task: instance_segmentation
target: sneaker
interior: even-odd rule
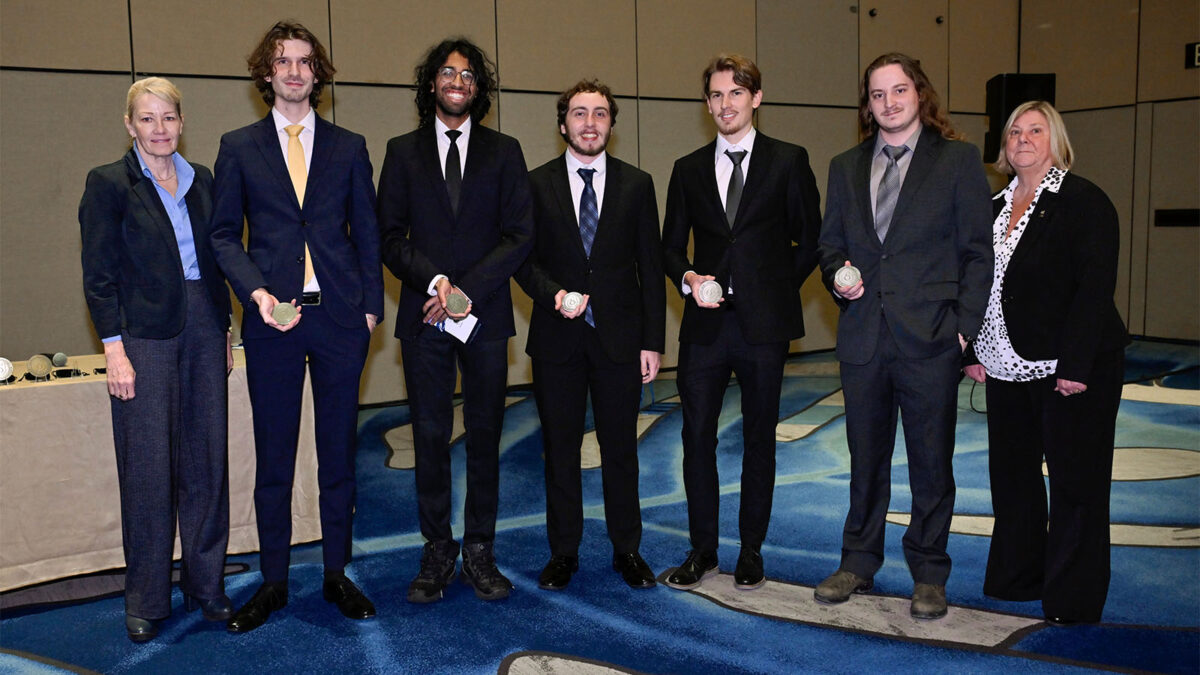
[[[409,587],[407,597],[408,602],[423,604],[439,601],[443,596],[443,590],[455,578],[457,571],[458,544],[452,540],[443,542],[426,542],[422,555],[420,571]]]
[[[508,597],[514,585],[497,569],[493,553],[493,546],[491,542],[476,542],[463,545],[463,574],[464,582],[472,586],[478,598],[485,600],[498,600]]]

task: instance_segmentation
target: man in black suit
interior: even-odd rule
[[[383,307],[383,289],[370,162],[363,137],[328,123],[314,112],[321,92],[335,72],[319,40],[301,24],[281,22],[273,26],[247,61],[255,84],[272,110],[263,120],[223,135],[215,167],[212,245],[216,259],[245,308],[242,327],[256,443],[255,504],[264,584],[228,622],[230,632],[247,632],[264,624],[271,612],[286,606],[291,526],[291,496],[306,366],[312,383],[325,577],[323,595],[351,619],[374,617],[375,607],[343,573],[350,559],[354,503],[358,390],[370,336]],[[300,303],[295,317],[282,323],[274,317],[277,304]],[[249,224],[248,250],[242,245],[244,222]]]
[[[419,129],[389,141],[379,183],[378,215],[384,264],[403,283],[394,335],[400,339],[413,424],[419,520],[425,543],[420,572],[410,585],[407,600],[423,604],[440,600],[444,587],[455,577],[459,547],[451,532],[451,467],[449,454],[456,375],[461,368],[466,432],[467,488],[462,554],[464,577],[482,600],[507,598],[513,585],[496,567],[493,550],[498,497],[499,446],[507,380],[507,339],[515,333],[509,279],[528,255],[533,229],[527,169],[518,141],[480,125],[489,109],[496,82],[492,64],[478,47],[464,39],[453,39],[434,46],[416,70]],[[448,306],[449,300],[464,301],[465,309]]]
[[[739,518],[741,549],[734,575],[737,588],[754,589],[765,581],[760,550],[769,523],[775,475],[775,434],[788,341],[804,335],[799,287],[817,264],[816,242],[820,225],[819,196],[805,149],[767,137],[753,128],[753,114],[762,101],[761,76],[753,61],[739,55],[719,55],[709,65],[704,74],[706,103],[719,131],[715,141],[676,161],[670,182],[663,233],[667,279],[681,289],[686,304],[679,334],[678,384],[683,410],[683,469],[692,549],[683,564],[666,579],[669,586],[681,589],[696,588],[704,577],[717,573],[719,483],[716,460],[718,420],[731,372],[736,374],[741,391],[744,440]],[[716,300],[701,293],[703,284],[712,280],[724,295]],[[693,242],[694,258],[688,259],[689,234]]]
[[[664,347],[665,294],[656,200],[651,176],[605,152],[619,109],[607,85],[585,79],[562,94],[557,103],[559,130],[569,147],[565,153],[530,172],[536,226],[533,252],[515,277],[534,302],[526,352],[532,357],[534,390],[542,425],[547,496],[547,529],[552,555],[539,577],[539,587],[549,590],[565,589],[578,565],[578,551],[583,529],[580,454],[589,390],[601,455],[606,524],[614,553],[613,566],[631,588],[654,587],[655,575],[640,556],[641,521],[638,488],[637,423],[642,385],[655,379]],[[569,291],[583,296],[579,305],[563,304]]]
[[[820,238],[822,275],[841,310],[837,343],[846,410],[846,424],[851,463],[850,504],[844,529],[841,567],[814,590],[817,601],[834,604],[873,587],[873,576],[883,563],[884,529],[890,493],[891,464],[898,412],[903,418],[912,500],[911,520],[902,544],[915,583],[910,614],[919,619],[937,619],[946,614],[945,584],[951,564],[946,548],[955,495],[952,467],[957,398],[962,349],[980,327],[993,274],[989,193],[978,149],[958,139],[918,61],[895,53],[882,55],[866,69],[860,89],[860,131],[867,140],[831,161],[825,219]],[[833,276],[846,265],[860,269],[861,280],[839,281]]]

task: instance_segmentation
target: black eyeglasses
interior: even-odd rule
[[[469,86],[475,83],[476,76],[472,71],[468,70],[459,71],[450,66],[445,66],[438,70],[437,74],[439,81],[448,82],[452,82],[460,76],[464,84]]]

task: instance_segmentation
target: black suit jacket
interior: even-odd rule
[[[1130,341],[1114,302],[1119,250],[1119,224],[1116,209],[1102,190],[1084,178],[1068,172],[1057,193],[1044,190],[1007,267],[1001,297],[1005,322],[1014,351],[1027,360],[1058,359],[1056,377],[1085,383],[1097,356],[1123,347]],[[1003,209],[1005,201],[998,193],[993,202],[994,218]]]
[[[665,348],[665,290],[662,280],[663,268],[656,199],[652,179],[647,173],[608,154],[603,204],[590,257],[585,253],[568,180],[566,160],[562,155],[530,172],[536,226],[533,251],[517,273],[516,280],[534,301],[526,351],[531,357],[562,363],[570,357],[573,345],[581,343],[586,325],[582,316],[567,320],[554,308],[556,295],[561,289],[589,294],[595,328],[607,356],[615,362],[637,361],[642,350],[663,352]]]
[[[82,264],[85,295],[94,327],[101,338],[119,335],[123,329],[132,337],[156,339],[171,338],[183,330],[186,320],[186,301],[182,264],[173,227],[152,180],[144,175],[132,148],[121,160],[93,169],[87,176],[86,188],[79,207],[82,243]],[[230,296],[209,247],[212,175],[205,166],[193,164],[195,179],[185,198],[202,278],[208,290],[218,325],[229,327]]]
[[[243,336],[247,338],[277,337],[283,334],[265,324],[249,294],[263,286],[282,302],[301,298],[304,281],[304,247],[307,242],[322,295],[322,304],[336,323],[347,328],[365,326],[365,313],[383,318],[383,289],[372,171],[364,138],[317,117],[303,209],[296,197],[272,117],[269,113],[263,120],[223,135],[215,167],[212,245],[218,262],[228,277],[235,294],[248,308],[243,317]],[[250,229],[247,248],[242,245],[244,222]]]
[[[800,286],[817,265],[817,239],[821,221],[818,191],[805,148],[757,134],[743,192],[733,227],[729,226],[716,182],[715,165],[716,140],[676,161],[670,181],[663,232],[665,266],[668,280],[677,290],[686,271],[713,276],[725,287],[732,278],[738,321],[746,342],[757,344],[790,340],[804,336]],[[722,310],[705,309],[687,300],[679,334],[680,342],[710,344],[717,336]],[[693,240],[694,258],[688,259],[689,234]]]
[[[978,149],[968,143],[948,140],[927,126],[921,133],[901,189],[886,240],[881,244],[875,231],[870,194],[870,172],[875,136],[831,160],[825,216],[820,238],[821,262],[824,282],[832,291],[834,275],[847,259],[862,272],[864,294],[852,302],[833,295],[842,312],[839,321],[836,352],[840,361],[864,365],[874,356],[882,320],[886,322],[900,350],[909,358],[929,358],[957,345],[958,334],[974,338],[983,320],[993,273],[989,190]]]
[[[528,173],[518,141],[473,121],[456,217],[451,209],[440,163],[433,124],[389,140],[379,183],[378,218],[384,264],[402,283],[395,333],[396,338],[414,337],[421,331],[428,286],[436,275],[444,274],[472,300],[472,312],[481,322],[475,339],[486,340],[506,338],[515,333],[509,280],[529,253],[533,229]]]

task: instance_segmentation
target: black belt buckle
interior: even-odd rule
[[[321,305],[321,294],[319,290],[314,292],[306,292],[302,293],[301,305],[309,306],[314,305]]]

